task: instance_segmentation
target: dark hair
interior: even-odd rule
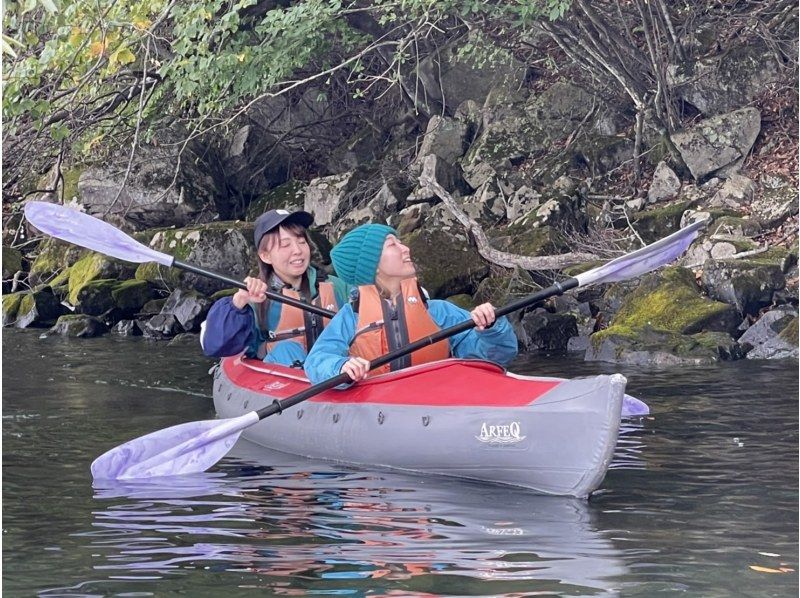
[[[281,224],[263,235],[256,250],[256,254],[259,270],[258,277],[268,285],[269,285],[274,270],[272,265],[265,262],[261,259],[259,253],[262,248],[266,251],[270,251],[274,245],[279,239],[279,231],[281,227],[287,230],[297,236],[302,236],[310,247],[310,240],[308,234],[307,228],[297,223],[290,223],[288,224]],[[257,305],[256,314],[258,326],[264,334],[268,331],[267,322],[267,315],[269,307],[269,298]],[[308,275],[304,273],[301,284],[301,293],[309,295],[309,288]]]

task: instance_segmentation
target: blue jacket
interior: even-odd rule
[[[266,336],[259,328],[257,324],[255,305],[251,304],[240,309],[233,305],[231,295],[216,301],[208,313],[201,336],[201,345],[206,356],[213,357],[222,357],[236,355],[244,351],[247,357],[255,358],[259,347],[267,340]],[[285,340],[276,344],[272,351],[265,357],[264,361],[290,366],[296,361],[302,362],[305,358],[305,351],[300,343],[290,340]],[[329,276],[326,281],[333,283],[338,308],[346,303],[349,289],[345,282],[334,276]],[[284,304],[270,300],[267,316],[268,329],[273,330],[278,324]],[[309,278],[309,286],[314,292],[312,300],[317,296],[316,288],[317,272],[313,267],[309,267],[307,274]]]
[[[355,334],[357,315],[349,304],[343,307],[325,328],[306,358],[304,366],[306,375],[314,385],[339,374],[343,365],[349,358],[349,346]],[[473,328],[449,338],[451,355],[460,358],[477,358],[490,360],[505,366],[517,355],[517,339],[512,327],[506,317],[500,317],[492,327],[480,332]],[[440,328],[446,328],[471,319],[470,313],[447,301],[441,300],[428,300],[428,313]]]

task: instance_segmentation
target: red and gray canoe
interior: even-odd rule
[[[276,416],[269,417],[244,431],[243,438],[271,449],[301,456],[371,466],[386,467],[425,474],[444,475],[523,487],[545,494],[586,497],[601,484],[612,458],[619,431],[626,379],[618,374],[569,379],[515,375],[488,361],[447,359],[369,378],[344,390],[330,389]],[[213,396],[217,414],[225,418],[242,415],[304,390],[310,385],[302,370],[236,357],[224,358],[214,374]]]

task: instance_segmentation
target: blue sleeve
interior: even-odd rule
[[[341,368],[349,358],[349,349],[350,343],[355,333],[356,318],[351,306],[348,302],[328,324],[318,338],[305,359],[304,368],[307,377],[314,384],[320,383],[341,373]]]
[[[255,315],[249,305],[242,309],[235,307],[232,302],[232,297],[228,296],[221,299],[214,303],[208,314],[201,337],[201,344],[204,354],[210,357],[224,357],[238,354],[250,346],[254,339]]]
[[[350,292],[351,286],[341,279],[335,276],[329,276],[328,281],[332,283],[334,289],[334,293],[337,303],[337,307],[340,309],[349,302]]]
[[[476,358],[489,360],[504,366],[508,365],[517,355],[518,348],[517,339],[512,327],[505,316],[497,319],[492,327],[482,331],[473,328],[453,336],[449,340],[452,356],[460,358]],[[429,313],[436,323],[443,329],[460,323],[471,318],[469,312],[449,302],[442,300],[430,300],[428,304]]]

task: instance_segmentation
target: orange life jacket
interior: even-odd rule
[[[370,361],[382,355],[441,330],[428,313],[427,306],[416,278],[402,280],[400,294],[393,309],[380,295],[378,289],[373,285],[359,286],[358,315],[356,331],[350,345],[350,355],[361,357]],[[368,377],[379,374],[450,357],[450,346],[446,339],[413,352],[409,355],[370,371]]]
[[[268,332],[269,340],[262,344],[258,351],[258,357],[262,360],[278,341],[289,339],[296,339],[307,352],[316,340],[329,319],[309,312],[305,310],[284,304],[281,308],[279,320],[276,329]],[[334,312],[338,310],[333,284],[329,282],[318,282],[318,295],[311,303]],[[291,298],[304,301],[299,292],[289,287],[281,288],[281,294]]]

